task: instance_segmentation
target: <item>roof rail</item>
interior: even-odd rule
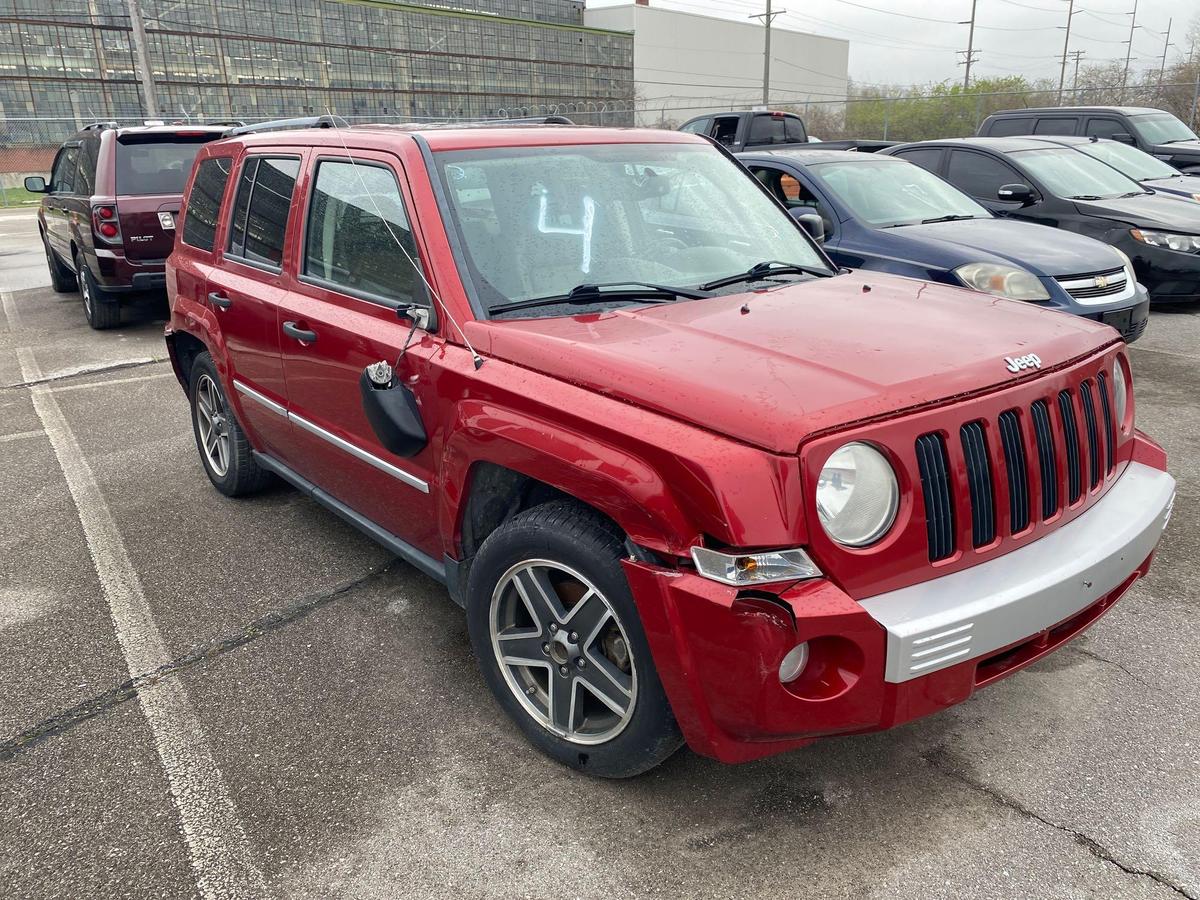
[[[216,120],[204,121],[202,124],[207,127],[213,127],[222,126],[230,128],[241,127],[246,125],[245,121],[237,119],[233,119],[229,120]]]
[[[349,128],[349,123],[340,116],[326,115],[271,120],[249,125],[241,125],[227,129],[222,136],[227,137],[265,131],[307,128]]]
[[[104,121],[102,122],[95,122],[84,126],[83,131],[95,130],[116,129],[120,126],[116,121]]]

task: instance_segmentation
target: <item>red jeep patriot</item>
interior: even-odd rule
[[[1129,365],[1119,334],[1094,322],[911,279],[838,271],[779,204],[727,154],[694,134],[564,127],[364,127],[250,133],[204,146],[197,159],[167,277],[172,313],[166,342],[191,405],[200,459],[215,487],[229,495],[249,493],[278,475],[442,583],[466,611],[473,646],[494,696],[536,746],[564,764],[603,776],[629,776],[660,763],[685,741],[697,751],[733,763],[800,746],[820,736],[883,729],[944,708],[1047,654],[1092,624],[1145,573],[1170,512],[1175,486],[1161,448],[1135,429]]]

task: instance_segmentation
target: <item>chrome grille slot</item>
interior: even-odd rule
[[[1010,533],[1016,534],[1028,527],[1030,519],[1030,504],[1027,465],[1025,451],[1018,417],[1016,411],[1010,410],[1001,414],[998,420],[999,430],[1005,462],[1008,484],[1010,519]]]
[[[980,548],[995,540],[994,489],[983,424],[979,420],[962,425],[960,432],[968,480],[968,487],[972,510],[973,545]]]
[[[915,446],[926,514],[927,535],[930,561],[936,561],[951,556],[955,550],[953,505],[949,479],[949,465],[945,444],[940,434],[930,433],[920,436],[917,440]]]

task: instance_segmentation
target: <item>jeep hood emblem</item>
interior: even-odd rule
[[[1006,357],[1004,358],[1008,371],[1015,374],[1025,369],[1040,369],[1042,364],[1040,357],[1035,354],[1029,354],[1019,357]]]

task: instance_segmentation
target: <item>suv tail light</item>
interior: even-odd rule
[[[94,234],[101,240],[112,243],[121,243],[121,235],[116,206],[110,203],[97,205],[92,207],[93,228]]]

